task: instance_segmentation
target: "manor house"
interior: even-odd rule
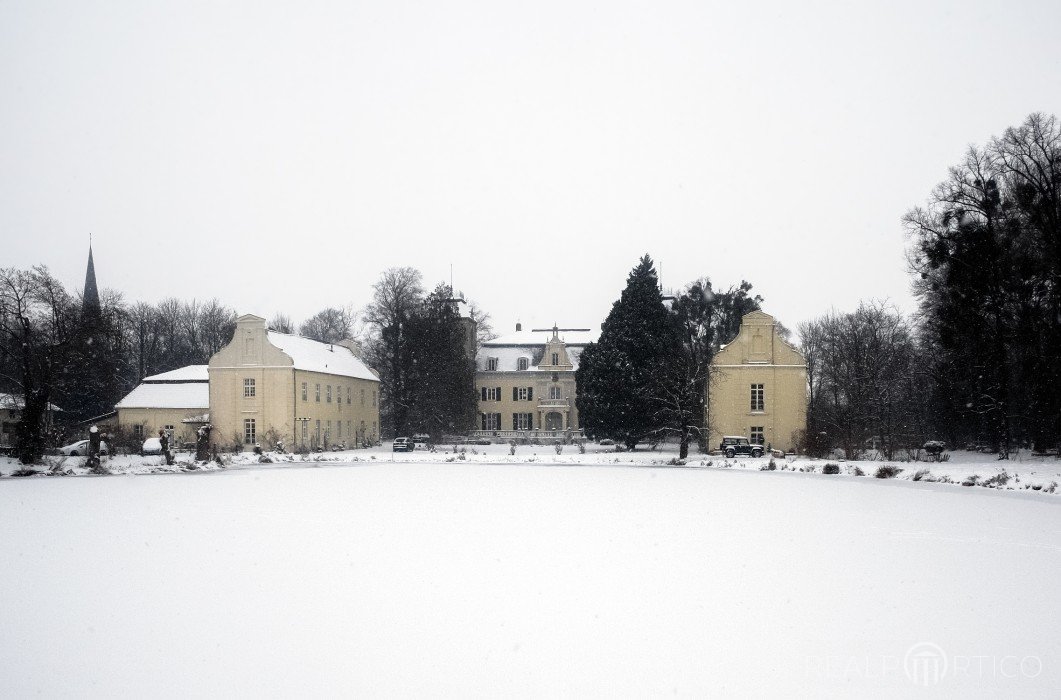
[[[481,437],[539,437],[546,438],[567,437],[580,431],[576,400],[575,373],[580,355],[585,346],[597,339],[598,332],[584,328],[542,328],[525,330],[517,323],[515,332],[483,343],[476,359],[476,390],[479,396],[479,430],[472,433]]]

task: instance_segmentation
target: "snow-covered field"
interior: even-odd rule
[[[759,472],[764,460],[703,468],[646,466],[673,456],[656,453],[563,453],[526,446],[465,453],[393,455],[382,450],[331,455],[343,461],[234,465],[207,473],[66,478],[3,478],[0,493],[0,696],[360,695],[379,696],[845,696],[1058,697],[1061,692],[1061,640],[1057,594],[1061,571],[1061,500],[1057,495],[798,472],[817,463],[793,459],[786,470]],[[1056,460],[1005,464],[1041,480],[1060,480]],[[994,467],[952,459],[939,470]],[[132,458],[113,458],[112,470],[137,471]]]

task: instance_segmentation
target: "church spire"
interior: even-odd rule
[[[83,295],[83,310],[99,310],[100,304],[94,266],[91,241],[91,233],[90,235],[90,245],[86,277]]]

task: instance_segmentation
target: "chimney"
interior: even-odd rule
[[[517,322],[515,328],[516,331],[519,332],[523,329],[522,328],[521,323]]]

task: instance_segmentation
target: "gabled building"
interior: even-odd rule
[[[140,440],[157,435],[159,429],[168,430],[177,444],[194,442],[197,428],[208,421],[209,402],[208,365],[191,365],[185,367],[147,377],[115,406],[119,428],[124,432]]]
[[[786,451],[795,451],[806,428],[808,393],[806,361],[800,352],[780,336],[775,318],[761,311],[754,311],[743,316],[738,335],[717,353],[712,362],[707,401],[707,424],[709,428],[709,449],[717,449],[723,435],[744,436],[759,444]]]
[[[357,344],[352,340],[329,344],[298,336],[268,330],[265,319],[252,315],[239,317],[232,341],[209,359],[209,419],[213,426],[212,441],[220,445],[238,443],[249,449],[258,443],[267,445],[281,438],[290,449],[304,445],[311,449],[343,444],[352,447],[377,443],[379,438],[379,378],[361,361]]]
[[[476,359],[476,390],[479,395],[479,429],[475,436],[503,438],[536,436],[546,438],[566,437],[579,432],[580,428],[575,400],[577,393],[575,373],[580,355],[585,346],[597,339],[598,332],[583,328],[558,328],[523,330],[521,324],[516,324],[516,332],[483,343]]]

